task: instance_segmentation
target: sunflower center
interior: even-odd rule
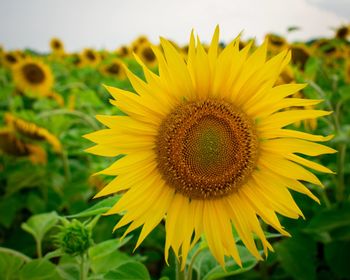
[[[31,84],[39,84],[43,82],[45,78],[45,74],[44,72],[37,64],[33,63],[28,63],[24,65],[22,69],[25,77]]]
[[[89,49],[86,53],[86,57],[91,61],[94,61],[96,58],[95,54],[91,51]]]
[[[108,73],[113,74],[118,74],[120,71],[120,65],[119,65],[115,63],[114,63],[109,66],[107,68]]]
[[[5,56],[7,61],[12,64],[16,63],[17,61],[17,59],[14,55],[10,54],[6,54],[6,56]]]
[[[258,150],[258,142],[253,123],[242,111],[226,101],[209,99],[204,101],[190,102],[180,105],[165,118],[160,126],[156,141],[157,162],[160,173],[169,186],[174,188],[179,192],[193,199],[213,199],[222,197],[232,193],[245,183],[255,168]]]
[[[61,49],[61,43],[60,42],[55,40],[53,43],[54,50],[55,49]]]
[[[153,51],[150,47],[147,47],[143,49],[142,54],[142,55],[147,61],[152,62],[156,59],[155,55]]]

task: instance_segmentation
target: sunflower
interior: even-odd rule
[[[346,40],[350,35],[350,26],[344,26],[346,25],[340,27],[336,30],[335,34],[335,37],[342,40]]]
[[[342,53],[338,46],[334,41],[327,39],[321,39],[317,40],[312,44],[313,52],[317,55],[321,56],[331,61],[335,58],[338,58],[342,56]]]
[[[282,234],[289,235],[278,220],[277,213],[290,218],[297,218],[303,215],[291,196],[289,189],[303,193],[318,202],[317,198],[303,185],[307,182],[322,186],[318,178],[305,167],[327,173],[333,173],[330,169],[296,154],[312,156],[336,152],[330,148],[314,142],[330,140],[331,136],[325,137],[292,130],[283,127],[300,120],[328,115],[328,111],[314,110],[280,111],[286,107],[313,105],[321,101],[287,97],[304,88],[305,84],[274,85],[281,71],[289,62],[291,53],[286,50],[266,61],[267,46],[266,42],[249,55],[251,44],[239,51],[239,37],[232,42],[218,55],[219,31],[217,27],[207,53],[199,40],[191,34],[187,63],[177,50],[166,39],[160,38],[164,55],[158,48],[152,47],[159,64],[159,76],[149,70],[141,60],[137,59],[143,69],[146,81],[139,78],[126,68],[126,73],[137,94],[117,88],[106,87],[114,98],[111,102],[126,114],[122,116],[96,116],[107,128],[84,136],[97,144],[86,151],[98,155],[112,157],[122,154],[126,155],[98,174],[117,176],[95,197],[100,197],[123,191],[123,196],[106,214],[124,213],[114,230],[130,224],[123,236],[139,227],[143,227],[135,247],[165,218],[166,237],[165,248],[166,261],[170,247],[181,260],[183,269],[189,251],[203,234],[215,259],[224,267],[224,256],[232,256],[237,263],[241,265],[232,226],[250,252],[258,259],[263,259],[255,243],[255,236],[261,240],[265,255],[272,249],[260,225],[259,218]]]
[[[158,64],[155,53],[151,44],[147,43],[145,43],[138,46],[136,53],[147,66],[152,68],[156,66]]]
[[[1,57],[2,63],[3,65],[8,68],[11,68],[17,64],[22,58],[15,52],[4,52],[2,55],[2,59]]]
[[[290,46],[291,54],[292,55],[291,58],[293,64],[297,66],[302,70],[304,70],[306,62],[307,62],[311,55],[310,51],[309,51],[308,47],[302,44],[294,44]]]
[[[50,42],[50,47],[53,54],[57,56],[61,56],[65,54],[64,45],[62,41],[60,39],[56,38],[52,38]]]
[[[123,58],[130,56],[131,52],[129,47],[124,45],[124,46],[119,47],[116,51],[115,53],[120,57]]]
[[[18,90],[25,93],[29,93],[35,96],[43,96],[47,95],[50,91],[53,85],[54,81],[53,75],[50,67],[43,62],[38,59],[28,57],[22,60],[18,63],[12,68],[14,82]]]
[[[271,54],[275,54],[283,50],[288,47],[288,43],[287,43],[286,39],[281,36],[275,34],[269,33],[270,34],[266,34],[265,39],[266,40],[270,43],[268,45],[268,50]]]
[[[140,36],[134,40],[131,44],[131,48],[132,52],[137,52],[139,47],[144,44],[150,44],[150,43],[147,37],[143,35]]]
[[[117,78],[120,79],[124,79],[125,77],[125,72],[123,68],[123,64],[119,59],[115,59],[109,63],[102,66],[101,66],[100,70],[104,75]]]
[[[80,54],[73,53],[75,54],[70,55],[70,61],[74,66],[79,67],[83,66],[84,62],[83,64],[83,60]]]
[[[45,164],[47,161],[47,156],[45,150],[41,147],[37,145],[27,143],[16,137],[12,130],[8,128],[2,128],[0,131],[0,151],[6,154],[16,157],[26,157],[35,164]]]
[[[60,142],[55,135],[51,134],[47,129],[40,127],[35,124],[16,117],[10,113],[6,113],[4,117],[5,122],[9,128],[21,135],[29,139],[34,140],[42,141],[43,140],[47,141],[53,148],[57,153],[61,152],[62,148]]]
[[[82,52],[81,57],[84,61],[84,65],[91,66],[96,66],[100,63],[101,59],[100,55],[95,50],[91,49],[86,49]]]

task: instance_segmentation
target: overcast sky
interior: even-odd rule
[[[21,48],[28,47],[41,51],[47,51],[50,38],[54,36],[61,38],[69,51],[75,51],[87,47],[114,49],[120,45],[130,43],[137,35],[146,34],[153,42],[157,42],[160,35],[174,40],[180,43],[186,43],[193,27],[203,40],[208,42],[217,23],[221,26],[221,38],[225,41],[230,40],[243,30],[245,37],[255,37],[260,41],[264,34],[271,31],[285,35],[288,26],[299,26],[301,30],[287,35],[290,40],[313,38],[319,36],[327,36],[332,34],[332,28],[350,22],[350,0],[210,0],[64,0],[0,0],[0,43],[7,49]]]

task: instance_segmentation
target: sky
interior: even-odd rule
[[[182,44],[186,43],[193,27],[203,42],[209,42],[216,24],[220,25],[221,39],[226,42],[234,38],[239,32],[243,31],[243,38],[255,37],[260,42],[267,32],[274,32],[286,36],[291,40],[300,40],[333,35],[333,29],[343,24],[350,23],[350,0],[214,0],[77,0],[0,0],[0,43],[6,49],[29,48],[39,51],[49,51],[48,43],[51,37],[58,37],[63,40],[68,51],[78,51],[86,47],[114,49],[123,44],[128,44],[138,36],[143,34],[148,36],[152,42],[157,43],[160,35]],[[287,35],[286,29],[291,26],[297,26],[301,29]]]

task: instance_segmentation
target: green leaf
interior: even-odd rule
[[[236,245],[238,250],[241,258],[242,264],[242,268],[231,258],[227,258],[225,265],[225,270],[219,265],[208,249],[207,249],[199,254],[194,263],[193,268],[197,273],[199,279],[207,280],[216,279],[222,279],[222,278],[242,273],[251,269],[257,264],[257,260],[253,257],[245,247],[240,245]]]
[[[56,212],[49,212],[51,213],[47,213],[35,215],[29,218],[26,223],[21,223],[21,228],[31,234],[38,242],[42,240],[44,236],[57,222],[59,217],[58,216]]]
[[[350,261],[350,241],[345,241],[347,242],[335,242],[327,244],[326,243],[324,251],[325,253],[325,258],[330,268],[336,276],[337,275],[339,278],[348,279],[350,272],[349,259]]]
[[[328,232],[337,228],[345,226],[350,225],[350,202],[341,206],[332,208],[330,209],[326,209],[318,213],[310,220],[309,225],[305,228],[305,232],[311,233]]]
[[[0,270],[2,279],[14,279],[18,278],[18,272],[25,262],[23,259],[15,255],[9,254],[2,252],[0,252]]]
[[[129,261],[122,264],[116,268],[104,275],[104,280],[113,280],[117,279],[130,280],[147,280],[151,279],[149,274],[146,268],[142,263],[134,261]]]
[[[120,195],[116,195],[102,200],[91,207],[77,214],[71,215],[67,217],[70,218],[78,218],[89,217],[97,215],[100,215],[106,212],[119,200],[121,196]]]
[[[94,273],[104,273],[110,270],[124,262],[130,261],[133,259],[124,253],[120,252],[118,249],[130,240],[132,236],[128,236],[121,241],[120,239],[113,239],[105,241],[94,246],[89,249],[88,253],[91,265],[91,268]]]
[[[316,279],[316,244],[311,237],[305,234],[295,233],[292,238],[284,240],[276,244],[275,248],[277,256],[286,272],[290,275],[295,279],[302,280],[311,280]]]
[[[24,265],[22,269],[20,271],[20,279],[23,280],[51,280],[62,279],[58,273],[54,264],[53,264],[47,260],[43,259],[39,259],[41,260],[35,260]]]

